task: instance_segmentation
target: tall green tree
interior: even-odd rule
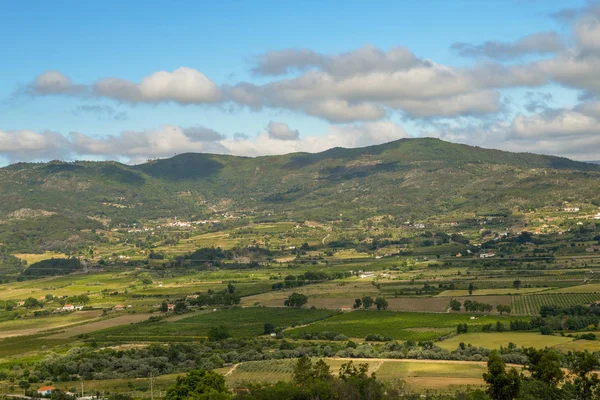
[[[514,400],[519,394],[522,379],[519,373],[512,367],[507,373],[505,363],[500,356],[500,354],[496,349],[490,353],[487,364],[488,368],[488,372],[483,374],[483,377],[488,386],[486,391],[492,400]]]
[[[193,370],[184,376],[177,377],[176,383],[168,388],[165,396],[166,400],[186,400],[190,399],[199,400],[230,400],[231,397],[225,383],[224,377],[217,372],[202,370]]]

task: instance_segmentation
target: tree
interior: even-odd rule
[[[167,301],[163,301],[160,306],[160,312],[166,312],[164,313],[168,312],[168,305]]]
[[[521,283],[522,282],[518,279],[517,279],[513,281],[513,287],[518,290],[519,288],[520,290]]]
[[[460,311],[461,307],[461,305],[460,301],[456,300],[457,299],[452,299],[450,302],[450,307],[452,311]]]
[[[527,357],[527,363],[525,364],[525,368],[530,374],[531,378],[542,382],[554,391],[555,391],[564,378],[564,374],[561,368],[561,356],[557,351],[550,349],[544,349],[540,350],[533,348],[528,348],[523,351]]]
[[[264,334],[270,334],[275,332],[275,327],[273,324],[269,323],[265,323],[264,326]]]
[[[313,367],[311,359],[305,355],[300,357],[294,366],[293,373],[293,380],[298,384],[302,385],[307,383],[312,377],[312,371]]]
[[[467,324],[465,323],[463,324],[458,324],[457,327],[457,334],[466,333],[468,332],[469,328]]]
[[[364,296],[362,299],[362,304],[364,309],[366,309],[370,308],[373,304],[374,302],[371,296]]]
[[[225,327],[221,325],[220,326],[214,327],[209,330],[208,336],[209,340],[214,341],[220,341],[231,337],[231,336],[226,327]]]
[[[177,301],[175,302],[174,311],[176,314],[180,314],[184,312],[187,308],[187,307],[184,301]]]
[[[600,394],[600,380],[597,374],[591,372],[600,368],[600,361],[595,354],[589,353],[587,350],[583,352],[577,352],[570,354],[567,358],[567,363],[571,372],[575,375],[573,382],[573,384],[578,395],[578,399],[586,400],[589,399],[597,399]]]
[[[362,300],[360,298],[356,298],[353,307],[354,309],[358,309],[361,308],[362,304]]]
[[[289,296],[287,300],[284,301],[284,305],[288,307],[300,308],[308,302],[308,298],[306,295],[294,292]]]
[[[40,302],[36,299],[32,297],[28,297],[24,302],[24,307],[28,308],[32,308],[40,306]]]
[[[388,302],[382,297],[377,297],[375,301],[375,303],[378,311],[379,310],[383,310],[387,309],[388,305]]]
[[[234,293],[236,289],[234,285],[230,282],[229,281],[227,288],[227,290],[229,294],[233,294]]]
[[[472,294],[475,289],[474,283],[470,282],[468,287],[468,291],[469,295],[473,295]]]
[[[29,382],[25,380],[21,380],[23,381],[19,381],[19,387],[25,391],[31,387],[29,386],[31,386]]]
[[[206,400],[229,400],[231,397],[228,390],[223,376],[215,372],[203,370],[193,370],[184,376],[178,376],[175,384],[168,388],[165,396],[166,400],[185,400],[189,399]]]
[[[483,377],[488,386],[487,392],[491,399],[496,400],[514,400],[518,395],[520,390],[522,378],[516,370],[512,367],[507,373],[505,363],[500,356],[500,354],[497,350],[493,350],[490,354],[487,362],[488,372],[484,373]]]
[[[505,313],[509,314],[511,311],[511,307],[508,305],[504,305],[498,304],[496,308],[497,308],[497,310],[501,315],[504,313]]]

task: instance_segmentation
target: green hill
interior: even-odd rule
[[[558,157],[500,151],[449,143],[436,139],[404,139],[380,145],[354,149],[335,148],[316,154],[301,153],[254,158],[205,154],[183,154],[134,166],[129,166],[114,162],[79,162],[19,163],[0,169],[0,242],[24,250],[40,241],[86,240],[80,231],[142,220],[166,217],[193,218],[228,212],[251,214],[277,219],[322,221],[344,219],[355,221],[371,216],[388,214],[399,215],[411,220],[465,211],[483,213],[511,213],[515,208],[526,209],[548,205],[560,207],[564,201],[600,205],[600,165],[578,162]]]

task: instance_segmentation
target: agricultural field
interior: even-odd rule
[[[402,380],[406,382],[409,390],[416,392],[435,391],[441,393],[451,392],[456,390],[483,386],[482,374],[486,371],[485,364],[480,362],[463,362],[441,361],[411,360],[353,359],[353,363],[365,363],[369,365],[369,373],[375,373],[378,378],[390,382]],[[291,379],[294,364],[294,360],[271,360],[242,363],[232,368],[225,368],[218,370],[225,375],[228,385],[235,387],[243,387],[245,382],[259,381],[269,383]],[[325,358],[324,359],[334,374],[341,365],[351,360]]]
[[[574,342],[573,338],[557,335],[542,335],[536,332],[471,332],[465,334],[457,335],[439,342],[436,345],[447,350],[452,351],[458,348],[460,343],[490,349],[498,349],[502,346],[507,347],[509,343],[513,343],[519,347],[529,347],[542,348],[549,347],[564,348],[562,346]]]
[[[600,300],[600,293],[587,293],[557,294],[553,293],[528,295],[511,296],[510,302],[515,314],[528,315],[534,315],[538,314],[541,306],[546,305],[558,305],[564,307],[594,303]]]
[[[174,321],[169,320],[153,322],[151,321],[101,330],[94,333],[92,337],[99,341],[132,342],[157,341],[184,341],[204,339],[208,336],[210,329],[219,326],[224,326],[234,338],[247,338],[261,336],[264,332],[264,324],[269,323],[276,327],[282,328],[305,325],[334,316],[339,312],[330,310],[293,309],[279,308],[268,308],[257,307],[253,308],[234,308],[223,310],[201,312],[196,315]]]
[[[499,320],[509,322],[511,317],[488,316],[461,314],[413,313],[386,311],[353,311],[316,322],[306,327],[291,329],[290,334],[296,333],[300,334],[305,333],[334,332],[353,338],[363,338],[370,334],[377,334],[399,340],[435,340],[439,337],[447,335],[455,331],[458,324],[465,323],[475,329],[483,324],[495,323]]]

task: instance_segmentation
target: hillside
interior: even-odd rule
[[[186,154],[133,166],[112,162],[79,162],[19,163],[0,169],[0,242],[47,240],[81,240],[81,231],[162,217],[206,218],[217,213],[235,213],[278,219],[327,221],[341,219],[355,221],[371,216],[391,214],[410,220],[468,212],[483,214],[505,214],[545,206],[561,207],[564,202],[600,205],[600,166],[557,157],[490,150],[427,138],[399,140],[385,144],[356,149],[336,148],[317,154],[302,153],[254,158],[204,154]]]

